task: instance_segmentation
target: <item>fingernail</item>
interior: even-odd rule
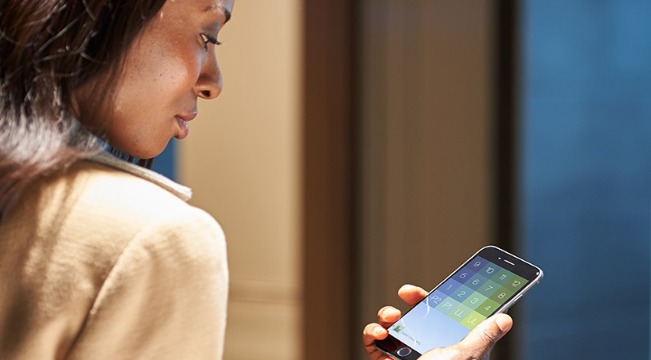
[[[392,308],[386,308],[383,312],[383,314],[381,314],[385,317],[398,315],[397,314],[399,313],[396,309]]]
[[[512,321],[509,321],[507,317],[506,316],[498,315],[495,320],[498,326],[502,332],[506,332],[510,330],[512,325]]]
[[[381,327],[376,327],[374,330],[374,334],[377,335],[382,335],[384,333],[384,329]]]

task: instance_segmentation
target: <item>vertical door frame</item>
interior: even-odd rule
[[[303,340],[303,359],[349,358],[360,344],[361,334],[353,326],[354,281],[355,277],[353,262],[355,258],[353,195],[354,173],[354,133],[353,88],[355,84],[354,76],[354,34],[353,27],[356,1],[346,0],[306,0],[303,4],[304,49],[303,58],[304,73],[303,150],[303,283],[303,314],[302,318]]]
[[[519,112],[519,70],[520,62],[519,53],[520,49],[519,45],[520,39],[519,4],[517,0],[494,1],[494,18],[496,38],[494,42],[495,54],[495,64],[494,68],[495,76],[495,96],[493,100],[495,107],[495,133],[494,163],[496,167],[494,183],[494,203],[496,207],[494,238],[499,246],[516,253],[522,253],[517,240],[518,228],[518,181],[517,177],[519,160],[518,153],[519,126],[518,122]],[[514,359],[519,352],[520,337],[518,331],[514,331],[497,344],[497,354],[504,360]],[[517,318],[519,312],[517,307],[510,312]]]

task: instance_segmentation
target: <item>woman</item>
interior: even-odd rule
[[[220,226],[208,214],[183,202],[190,197],[189,190],[147,170],[152,158],[161,152],[171,137],[184,138],[188,135],[188,123],[197,115],[197,99],[213,99],[220,94],[222,82],[214,49],[220,29],[229,21],[234,0],[4,0],[0,5],[0,259],[0,358],[5,359],[168,359],[217,359],[222,357],[228,282],[225,242]],[[389,307],[382,312],[380,325],[369,325],[364,337],[371,358],[380,358],[369,343],[386,334],[370,330],[387,325],[400,315]],[[408,304],[423,296],[423,290],[409,287],[401,292]],[[465,346],[487,354],[489,346],[480,347],[473,343]]]
[[[187,124],[196,114],[197,98],[213,99],[221,92],[221,80],[214,49],[218,32],[229,19],[234,1],[95,0],[79,1],[10,0],[0,3],[0,84],[2,94],[0,128],[0,292],[0,359],[142,359],[212,359],[222,357],[228,282],[225,242],[220,228],[209,215],[185,203],[189,191],[138,166],[104,153],[104,147],[125,158],[138,157],[143,165],[162,151],[171,137],[184,138],[188,132]]]

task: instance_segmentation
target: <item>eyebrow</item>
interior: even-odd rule
[[[228,22],[230,20],[231,16],[231,12],[227,9],[220,5],[216,5],[212,3],[206,7],[203,12],[211,12],[217,10],[219,10],[223,12],[225,16],[225,20],[224,24]]]

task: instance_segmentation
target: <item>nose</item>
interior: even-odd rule
[[[199,97],[210,100],[216,98],[221,92],[223,85],[223,79],[217,61],[216,55],[213,52],[210,57],[205,62],[202,67],[201,72],[194,88],[195,94]]]

